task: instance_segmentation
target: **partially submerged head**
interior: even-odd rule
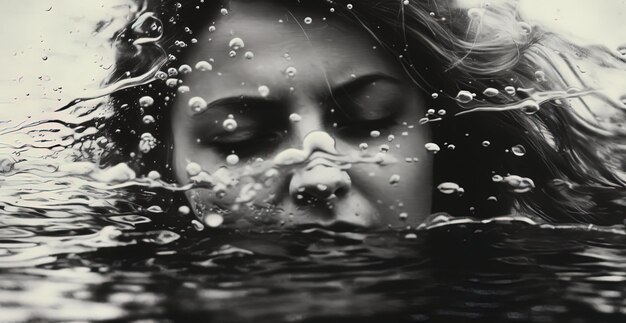
[[[220,213],[229,223],[275,225],[319,225],[337,228],[367,228],[416,226],[434,211],[487,216],[511,213],[516,204],[519,210],[551,199],[543,183],[557,176],[578,177],[572,164],[563,169],[547,166],[546,158],[558,159],[559,142],[550,141],[554,128],[572,118],[566,111],[543,111],[564,103],[546,102],[543,110],[528,115],[520,111],[453,115],[469,107],[454,99],[459,89],[481,94],[486,87],[501,88],[512,85],[544,89],[546,84],[531,81],[535,71],[530,58],[511,53],[512,47],[522,52],[534,40],[512,11],[493,12],[477,18],[478,14],[450,10],[447,16],[461,23],[448,23],[443,15],[435,18],[427,4],[396,1],[365,1],[353,4],[321,1],[304,2],[231,0],[212,4],[162,1],[152,8],[163,23],[160,45],[170,57],[163,71],[169,71],[169,79],[126,90],[113,96],[119,106],[125,103],[136,107],[139,97],[150,96],[156,103],[133,112],[120,113],[113,120],[117,142],[149,132],[155,136],[158,144],[142,152],[135,141],[119,150],[126,159],[129,152],[135,153],[136,167],[145,173],[155,169],[179,184],[208,181],[212,184],[185,192],[195,214],[202,219]],[[532,177],[542,191],[529,198],[510,195],[505,187],[491,179],[497,175],[518,174]],[[125,52],[123,41],[116,79],[127,69],[142,72],[136,63],[148,60],[155,51],[151,43]],[[510,39],[498,34],[477,36],[473,44],[463,38],[475,32],[469,27],[478,18],[509,28]],[[498,106],[528,98],[527,94],[502,92],[495,96],[484,94],[481,102]],[[526,146],[525,156],[504,151],[516,145]],[[130,27],[122,36],[132,41],[138,38]],[[148,115],[157,122],[138,123]],[[424,118],[444,120],[424,124]],[[479,36],[490,41],[477,42]]]

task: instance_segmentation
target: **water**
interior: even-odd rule
[[[153,228],[163,225],[150,222],[136,224],[134,230],[125,230],[108,244],[104,234],[90,236],[66,233],[64,249],[53,261],[23,268],[4,268],[0,277],[3,318],[10,321],[49,320],[136,320],[149,319],[159,323],[174,320],[212,320],[222,322],[321,322],[326,320],[417,322],[437,321],[560,322],[604,322],[618,320],[626,309],[623,299],[626,277],[624,273],[626,238],[623,227],[603,228],[584,226],[557,229],[548,225],[540,226],[521,221],[506,221],[489,223],[441,224],[428,230],[417,230],[415,240],[401,232],[387,232],[375,234],[335,233],[315,229],[302,232],[270,232],[262,233],[216,230],[197,232],[189,226],[180,231],[185,236],[161,246]],[[44,238],[39,231],[39,246],[62,244],[58,232]],[[3,239],[4,244],[25,243],[25,238]],[[34,253],[37,247],[21,245]]]
[[[219,65],[210,59],[160,71],[162,61],[139,74],[94,91],[113,63],[101,44],[113,37],[127,13],[138,10],[120,0],[107,9],[115,19],[69,17],[68,21],[101,26],[96,34],[91,28],[62,30],[59,34],[75,33],[81,39],[94,38],[93,42],[76,41],[74,52],[95,54],[71,56],[72,47],[58,53],[51,49],[55,37],[45,35],[42,48],[14,49],[16,59],[29,62],[27,55],[34,56],[41,67],[19,72],[14,81],[1,83],[12,95],[1,100],[0,125],[0,321],[106,321],[325,322],[331,321],[431,322],[620,322],[626,314],[626,232],[623,225],[549,224],[522,215],[483,219],[434,215],[424,226],[375,232],[334,232],[319,228],[238,230],[223,226],[226,217],[213,211],[196,220],[177,194],[193,187],[212,184],[214,179],[193,161],[185,168],[195,183],[183,186],[165,184],[156,170],[141,177],[123,163],[101,170],[95,163],[110,143],[98,133],[97,124],[83,126],[88,121],[111,115],[105,99],[97,99],[114,91],[163,78],[168,86],[178,86],[177,73],[211,73]],[[461,114],[521,110],[531,117],[542,103],[596,94],[602,98],[623,98],[623,89],[603,88],[601,93],[584,88],[559,91],[544,91],[508,86],[475,92],[431,93],[434,103],[451,97],[464,105]],[[394,164],[389,145],[360,145],[363,152],[369,149],[373,156],[343,156],[336,154],[333,137],[324,132],[315,132],[305,139],[301,149],[287,150],[269,163],[287,167],[301,163],[314,153],[347,168],[353,163]],[[148,47],[161,37],[160,22],[146,13],[135,24],[142,36],[132,43]],[[494,173],[493,181],[505,184],[508,190],[522,194],[536,188],[533,179],[506,173]],[[137,103],[149,113],[141,119],[146,125],[155,123],[155,99],[144,95]],[[156,140],[150,132],[138,132],[140,151],[147,153],[156,148]],[[52,6],[31,4],[29,8],[43,17],[65,10],[60,2]],[[457,182],[436,183],[443,194],[461,196],[465,190]],[[423,148],[434,154],[443,155],[457,144],[428,142]],[[424,123],[441,121],[447,111],[434,104]],[[494,105],[488,101],[522,93],[529,99]],[[278,170],[263,166],[250,176],[278,177]],[[199,112],[208,107],[200,96],[189,100],[189,108]],[[522,159],[530,146],[508,146],[514,158]],[[77,59],[90,69],[85,73],[67,73]],[[261,97],[274,96],[274,89],[259,83],[256,89]],[[291,65],[283,71],[289,79],[306,79]],[[218,124],[230,132],[239,126],[231,116]],[[235,36],[228,45],[235,52],[244,48],[244,40]],[[382,183],[397,185],[404,179],[394,173]],[[232,166],[241,162],[238,154],[229,154],[225,161]],[[483,149],[497,147],[497,139],[481,140]],[[547,76],[544,71],[535,71],[532,76],[543,83]],[[293,123],[302,122],[304,117],[293,113],[288,119]],[[471,19],[481,19],[482,11],[467,11]],[[254,58],[253,51],[240,51],[248,61]],[[392,134],[384,133],[389,143],[400,141]],[[519,27],[529,34],[533,28],[525,23]],[[371,130],[371,138],[381,137],[381,130]],[[315,25],[322,22],[308,18],[303,23]],[[189,87],[181,85],[178,93],[189,92]],[[411,216],[405,212],[398,212],[400,220]],[[417,162],[417,157],[406,157],[405,162]],[[571,190],[579,187],[563,182]],[[594,70],[581,63],[582,70]],[[623,55],[623,45],[615,50]]]

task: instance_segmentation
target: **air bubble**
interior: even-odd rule
[[[172,68],[168,68],[168,75],[172,77],[177,76],[178,74],[178,70],[176,68],[170,67]]]
[[[236,38],[231,39],[229,43],[229,47],[234,50],[237,50],[244,47],[245,46],[244,41],[240,38],[236,37]]]
[[[147,176],[148,178],[153,180],[157,180],[161,178],[161,174],[157,171],[153,170],[149,172]]]
[[[144,124],[150,124],[155,122],[155,120],[153,116],[149,115],[145,115],[142,120]]]
[[[461,188],[457,183],[449,182],[443,182],[437,186],[437,188],[441,193],[446,194],[453,194],[459,192]]]
[[[246,51],[244,55],[244,56],[246,59],[250,59],[254,58],[254,53],[251,51]]]
[[[455,99],[457,102],[465,104],[465,103],[469,103],[473,98],[473,96],[471,92],[464,90],[460,90],[462,91],[459,91]]]
[[[401,220],[406,220],[408,217],[408,213],[404,212],[403,212],[398,215]]]
[[[270,91],[270,90],[267,86],[263,85],[262,85],[258,87],[258,91],[261,96],[263,97],[267,97],[269,95]]]
[[[219,214],[213,213],[204,217],[204,221],[207,226],[214,228],[219,227],[224,221],[223,217]]]
[[[376,138],[380,136],[380,131],[376,130],[374,130],[370,132],[370,136],[373,138]]]
[[[534,73],[535,79],[538,82],[545,82],[546,80],[546,76],[544,72],[542,71],[537,71]]]
[[[348,8],[349,10],[353,9],[353,5],[351,4],[347,4],[346,8],[347,6],[347,10]]]
[[[287,67],[285,71],[285,74],[290,78],[296,77],[295,76],[297,72],[297,69],[294,67]]]
[[[139,147],[140,151],[144,153],[148,153],[149,152],[156,147],[156,142],[157,144],[156,138],[150,133],[143,133],[140,138]]]
[[[204,230],[204,225],[200,222],[199,221],[194,219],[191,222],[193,226],[196,231],[200,231]]]
[[[538,103],[532,100],[527,100],[521,108],[521,109],[525,114],[530,115],[534,114],[540,110],[540,107]]]
[[[198,113],[205,111],[207,108],[207,103],[203,98],[199,97],[192,97],[188,102],[189,107],[191,108],[193,112]]]
[[[181,64],[178,69],[179,73],[183,74],[187,74],[192,72],[192,67],[186,64]]]
[[[439,95],[437,94],[439,93],[432,93],[431,96],[433,99],[437,99]]]
[[[367,143],[360,143],[359,145],[359,149],[362,150],[367,150],[369,146],[368,145]]]
[[[210,71],[212,70],[212,66],[209,62],[205,61],[200,61],[196,63],[195,68],[200,71]]]
[[[388,152],[390,148],[389,145],[385,144],[381,145],[380,144],[379,150],[382,152]]]
[[[178,209],[179,214],[184,215],[188,215],[190,212],[190,208],[188,206],[184,205],[182,207],[181,205]]]
[[[154,100],[152,97],[148,96],[144,96],[140,98],[139,101],[140,106],[145,108],[148,107],[152,106],[154,104]]]
[[[515,95],[516,93],[516,91],[515,87],[511,86],[506,86],[504,89],[506,93],[510,95]]]
[[[482,142],[482,146],[485,147],[489,147],[491,143],[488,141],[486,140]]]
[[[396,174],[394,174],[390,176],[389,180],[389,184],[393,185],[397,185],[399,183],[400,179],[400,175]]]
[[[231,132],[235,131],[237,129],[238,125],[236,120],[232,118],[227,118],[229,119],[224,120],[222,124],[223,127],[225,131]]]
[[[191,162],[187,164],[186,169],[188,176],[192,177],[198,175],[202,170],[201,166],[198,164],[194,162]]]
[[[517,156],[523,156],[526,154],[526,150],[525,147],[519,144],[514,146],[511,149],[512,153]]]
[[[424,147],[425,147],[426,150],[431,152],[436,153],[440,151],[440,146],[435,143],[426,143]]]
[[[168,80],[167,78],[166,85],[169,87],[176,87],[178,83],[178,79],[174,78],[169,78]]]
[[[230,165],[235,165],[239,163],[239,156],[235,154],[231,154],[226,157],[226,162]]]
[[[488,97],[493,97],[499,94],[499,91],[497,89],[493,88],[488,88],[483,91],[483,95],[487,96]]]
[[[302,119],[300,115],[296,113],[293,113],[289,115],[289,120],[294,123],[300,122]]]
[[[229,12],[228,11],[226,8],[222,8],[220,11],[221,14],[225,16],[226,14],[227,16]]]
[[[311,24],[312,22],[312,18],[310,17],[305,17],[304,19],[304,23],[307,24]]]
[[[189,86],[183,85],[178,87],[178,92],[182,94],[187,93],[191,90],[190,89]]]
[[[509,175],[504,177],[502,181],[507,187],[511,191],[517,193],[524,193],[530,191],[535,187],[534,183],[531,179],[523,177],[516,175]]]

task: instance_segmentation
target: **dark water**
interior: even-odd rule
[[[440,226],[417,231],[414,239],[402,232],[387,232],[374,234],[334,233],[321,231],[256,233],[221,230],[197,232],[190,227],[178,232],[185,236],[172,241],[177,235],[155,230],[154,222],[138,224],[136,230],[126,230],[113,235],[117,245],[106,246],[101,239],[74,229],[73,234],[96,247],[89,250],[72,247],[52,253],[56,259],[1,270],[0,280],[0,302],[4,321],[21,321],[252,322],[548,322],[622,322],[626,317],[626,304],[623,294],[626,289],[626,238],[623,227],[603,228],[591,227],[535,225],[519,221],[506,221],[495,223],[471,223]],[[3,245],[17,250],[16,240],[3,238]],[[65,240],[72,235],[66,231]]]

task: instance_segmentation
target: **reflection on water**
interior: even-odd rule
[[[626,239],[623,227],[604,228],[588,227],[557,228],[518,221],[482,223],[470,222],[435,226],[431,229],[416,231],[415,237],[399,231],[375,234],[353,234],[331,233],[316,229],[291,233],[244,233],[222,230],[199,234],[189,227],[183,239],[152,230],[157,224],[153,222],[138,223],[135,231],[104,229],[92,234],[80,234],[75,226],[62,238],[55,233],[28,240],[18,231],[1,242],[9,250],[1,257],[3,265],[18,265],[26,268],[3,268],[0,282],[3,319],[11,321],[46,320],[131,320],[152,319],[158,322],[180,319],[227,322],[314,322],[341,318],[347,321],[374,320],[405,322],[438,321],[481,321],[594,322],[611,321],[626,311],[623,294],[626,278],[624,271]],[[129,223],[143,218],[131,216],[120,220]],[[56,257],[51,262],[46,255]]]

